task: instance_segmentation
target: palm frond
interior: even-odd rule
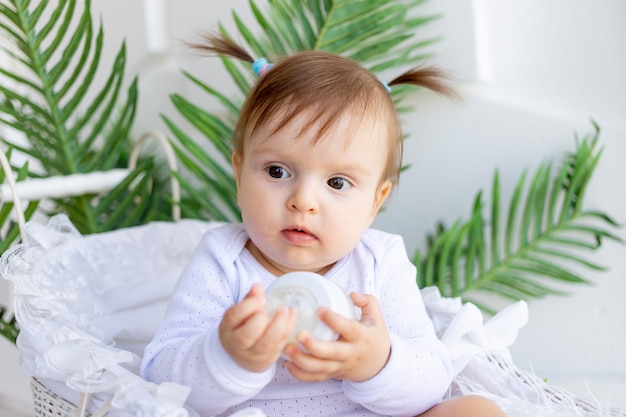
[[[41,1],[11,0],[0,5],[0,29],[14,48],[7,47],[7,53],[15,67],[0,69],[4,77],[0,87],[0,123],[24,135],[27,145],[14,143],[6,138],[0,140],[37,162],[38,171],[28,173],[32,177],[74,174],[125,166],[131,145],[130,128],[134,120],[137,98],[137,79],[133,80],[126,91],[125,80],[126,48],[122,45],[102,86],[94,86],[95,75],[105,67],[101,59],[104,42],[103,27],[94,27],[90,0],[83,0],[81,8],[76,0]],[[121,227],[131,221],[143,224],[157,214],[142,203],[141,196],[148,195],[158,196],[154,181],[140,181],[130,190],[114,190],[103,199],[92,196],[81,196],[57,201],[52,212],[71,211],[72,219],[82,233],[94,233]],[[144,163],[141,176],[152,177],[153,165]]]
[[[8,313],[5,307],[0,306],[0,336],[4,337],[13,343],[16,343],[17,337],[19,333],[19,328],[15,316]]]
[[[430,56],[429,46],[437,40],[420,38],[414,35],[420,28],[438,16],[413,17],[413,11],[424,1],[371,0],[270,0],[264,9],[258,1],[250,0],[249,5],[257,28],[250,26],[236,11],[231,12],[238,34],[229,33],[221,23],[217,30],[233,39],[242,39],[250,52],[259,57],[277,58],[283,55],[304,50],[323,50],[340,54],[357,60],[375,72],[418,63]],[[224,114],[213,115],[205,111],[202,104],[188,102],[179,95],[172,95],[171,99],[178,113],[197,130],[199,138],[185,133],[170,118],[162,116],[173,134],[172,142],[177,143],[178,156],[184,160],[185,176],[191,177],[188,183],[182,182],[186,195],[181,205],[183,212],[191,216],[224,220],[240,220],[235,194],[221,187],[215,192],[215,184],[235,186],[230,165],[230,142],[240,105],[255,79],[250,66],[223,57],[222,64],[240,93],[240,97],[234,100],[190,74],[183,73],[195,85],[222,104],[225,109]],[[403,98],[411,87],[393,89],[394,101],[401,111]]]
[[[418,250],[413,257],[419,270],[417,280],[420,286],[437,285],[444,296],[461,296],[467,300],[478,292],[488,292],[507,299],[525,299],[563,293],[557,283],[588,284],[588,280],[578,273],[579,268],[602,271],[604,267],[583,257],[581,251],[598,249],[606,239],[622,242],[613,231],[620,226],[605,213],[583,210],[584,193],[602,152],[598,147],[599,129],[596,124],[595,132],[578,141],[575,152],[568,155],[553,178],[551,163],[542,163],[527,184],[527,173],[522,174],[512,194],[506,219],[501,217],[499,172],[494,175],[492,190],[491,217],[489,224],[483,217],[482,193],[477,194],[469,221],[458,221],[448,229],[441,225],[435,234],[429,235],[427,252],[423,256]],[[487,311],[494,312],[491,307],[472,299]]]

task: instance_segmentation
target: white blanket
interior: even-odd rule
[[[0,258],[0,276],[15,283],[15,312],[21,330],[18,340],[23,373],[38,379],[62,397],[76,404],[80,392],[90,394],[89,412],[93,412],[107,402],[111,405],[110,417],[142,416],[157,417],[188,417],[196,414],[182,406],[189,392],[187,387],[174,384],[157,385],[141,379],[137,373],[141,354],[165,312],[167,301],[179,275],[191,256],[204,231],[219,224],[190,220],[174,223],[154,222],[147,225],[93,235],[80,235],[65,215],[57,215],[46,225],[28,223],[29,245],[15,245]],[[439,337],[450,348],[456,377],[449,393],[451,397],[469,393],[477,393],[491,398],[511,416],[575,416],[596,417],[614,414],[593,405],[586,412],[567,393],[551,388],[535,377],[522,373],[509,361],[508,348],[528,319],[527,305],[523,301],[512,305],[485,322],[479,308],[456,299],[441,297],[437,288],[422,289],[424,301]],[[249,409],[245,415],[264,415]]]

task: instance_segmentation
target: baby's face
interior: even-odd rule
[[[364,119],[357,125],[350,126],[349,117],[345,118],[315,143],[317,127],[300,133],[302,124],[307,120],[305,114],[294,119],[278,132],[272,133],[272,125],[259,129],[245,144],[243,155],[235,154],[233,159],[238,189],[238,198],[244,223],[250,238],[247,247],[256,259],[271,272],[278,276],[287,272],[299,270],[323,273],[353,249],[371,223],[391,189],[390,181],[382,180],[388,153],[385,124]]]

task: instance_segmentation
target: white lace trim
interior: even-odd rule
[[[71,390],[93,394],[99,403],[112,398],[112,416],[117,409],[135,415],[158,416],[188,416],[189,412],[182,405],[190,389],[178,385],[150,383],[137,376],[141,352],[164,314],[168,297],[179,275],[191,256],[203,232],[212,225],[204,222],[186,220],[176,223],[154,222],[147,225],[92,235],[82,236],[65,215],[51,217],[47,226],[32,222],[27,225],[29,245],[18,245],[5,252],[0,260],[0,275],[15,283],[15,314],[21,329],[18,341],[22,369],[25,374],[44,380],[61,382]]]

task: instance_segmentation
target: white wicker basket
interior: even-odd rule
[[[525,387],[528,392],[538,393],[537,398],[541,398],[541,403],[548,409],[568,409],[572,410],[572,417],[578,416],[591,417],[626,417],[626,410],[622,410],[617,408],[605,407],[599,403],[576,396],[566,390],[550,384],[536,375],[522,370],[509,360],[498,354],[491,352],[482,352],[478,358],[481,362],[481,366],[491,367],[491,370],[485,370],[487,375],[496,372],[501,373],[504,377],[519,383]]]
[[[546,404],[546,409],[564,407],[571,408],[574,413],[572,416],[615,417],[626,417],[626,410],[614,408],[603,408],[600,404],[581,398],[576,397],[567,391],[551,385],[535,375],[520,369],[501,355],[491,352],[483,352],[479,356],[484,366],[488,366],[494,368],[485,372],[486,376],[494,372],[500,372],[504,378],[512,378],[532,391],[539,392]],[[31,388],[35,413],[35,417],[96,417],[86,412],[78,409],[80,408],[53,392],[35,378],[31,379]],[[107,410],[99,410],[97,415],[103,415]]]
[[[70,402],[54,393],[35,378],[31,378],[31,383],[30,383],[34,409],[35,417],[75,417],[79,416],[78,407]]]
[[[14,202],[14,210],[16,214],[23,245],[28,245],[29,241],[21,200],[37,200],[47,198],[102,193],[114,187],[135,168],[139,154],[139,150],[143,143],[150,139],[154,139],[162,145],[170,171],[174,173],[178,171],[174,152],[165,135],[155,130],[151,130],[142,135],[135,144],[130,154],[128,168],[99,172],[61,176],[30,180],[16,183],[11,175],[6,175],[6,184],[0,184],[0,203]],[[36,417],[100,417],[106,414],[111,409],[112,397],[95,407],[93,403],[88,413],[87,404],[89,397],[86,393],[76,392],[77,405],[55,392],[39,380],[36,376],[32,377],[30,385],[34,410]],[[171,175],[172,218],[176,221],[180,220],[180,186],[175,175]],[[11,170],[10,165],[4,154],[0,152],[0,168],[9,174]],[[27,361],[33,358],[29,357]]]

